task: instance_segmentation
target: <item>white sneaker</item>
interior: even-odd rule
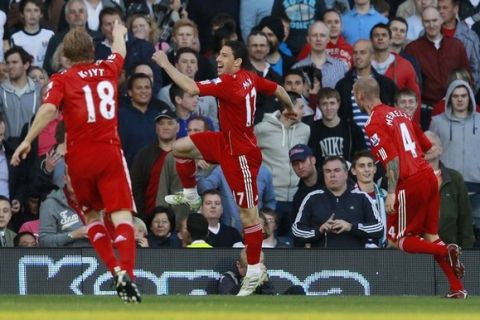
[[[191,209],[195,211],[199,209],[201,207],[202,201],[201,197],[197,196],[191,199],[187,198],[182,192],[179,193],[165,196],[165,200],[168,204],[176,206],[179,205],[184,205],[184,204],[188,205]]]
[[[262,270],[259,274],[257,274],[250,276],[246,276],[243,278],[240,290],[237,295],[238,296],[248,296],[253,294],[257,288],[261,286],[264,282],[268,280],[268,275],[266,271]]]

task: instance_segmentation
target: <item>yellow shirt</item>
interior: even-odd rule
[[[187,248],[213,248],[213,247],[203,240],[195,240],[197,241],[193,241],[191,244],[187,245]]]

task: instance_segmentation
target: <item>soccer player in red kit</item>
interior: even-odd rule
[[[126,53],[126,48],[124,39],[127,29],[117,21],[113,28],[112,55],[106,60],[94,61],[94,50],[93,41],[84,28],[76,28],[69,31],[64,38],[64,56],[72,62],[71,68],[52,76],[41,106],[27,135],[12,157],[12,165],[18,165],[31,149],[31,143],[48,123],[56,117],[57,109],[62,110],[66,129],[67,151],[65,157],[66,165],[78,206],[85,214],[84,218],[87,228],[88,237],[97,253],[114,277],[117,293],[125,302],[140,302],[141,298],[133,279],[136,249],[135,238],[135,229],[132,222],[132,214],[135,210],[127,168],[122,152],[117,127],[117,80],[121,74]],[[114,246],[118,252],[118,259],[114,252]],[[105,214],[103,219],[101,213],[102,209]]]
[[[388,214],[387,223],[387,234],[390,245],[409,253],[421,253],[433,255],[435,259],[447,277],[450,285],[450,291],[445,297],[452,298],[466,299],[467,294],[460,279],[464,273],[464,267],[460,260],[460,248],[455,244],[447,245],[441,241],[438,235],[438,225],[440,197],[436,177],[432,169],[423,157],[423,152],[420,147],[420,143],[409,116],[401,110],[382,104],[379,98],[379,86],[375,79],[371,78],[358,79],[354,86],[354,93],[357,104],[370,115],[365,127],[365,131],[370,140],[374,154],[385,165],[388,182],[388,193],[385,202],[385,208]]]
[[[173,145],[173,153],[176,159],[176,168],[184,189],[182,194],[166,196],[166,202],[174,205],[188,203],[192,209],[197,209],[201,203],[196,187],[194,159],[203,159],[208,162],[220,164],[240,211],[240,216],[244,229],[244,240],[246,245],[248,266],[238,296],[251,295],[267,278],[265,268],[260,262],[260,255],[263,236],[258,216],[258,197],[256,179],[262,160],[261,152],[257,146],[253,128],[257,94],[262,93],[276,96],[289,115],[293,115],[293,104],[284,89],[273,82],[269,81],[246,69],[249,63],[248,53],[244,44],[238,41],[227,41],[216,58],[219,78],[211,80],[196,82],[182,74],[172,66],[163,52],[157,51],[152,58],[163,68],[176,84],[191,95],[215,96],[219,103],[219,121],[221,132],[203,132],[177,140]]]

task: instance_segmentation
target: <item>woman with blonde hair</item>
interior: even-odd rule
[[[135,14],[127,20],[127,28],[136,38],[141,39],[148,41],[154,45],[155,49],[159,49],[159,42],[160,30],[158,26],[149,16],[141,14]]]

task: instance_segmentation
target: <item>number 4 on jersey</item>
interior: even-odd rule
[[[417,156],[416,148],[416,144],[412,139],[409,131],[405,123],[400,123],[400,129],[402,137],[402,139],[405,151],[410,152],[415,159]]]

